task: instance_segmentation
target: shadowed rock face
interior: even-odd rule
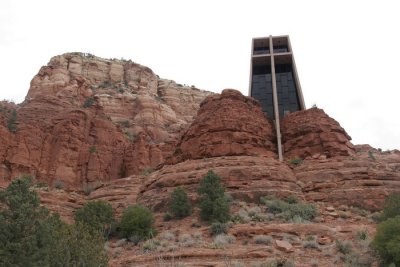
[[[338,122],[328,116],[322,109],[313,108],[307,110],[295,112],[288,115],[282,120],[281,125],[282,144],[284,151],[284,157],[289,159],[297,157],[303,158],[324,155],[327,157],[355,155],[354,146],[350,143],[351,138],[339,124]]]
[[[244,96],[238,91],[229,89],[225,89],[220,95],[215,95],[209,96],[201,103],[201,107],[195,119],[189,128],[183,135],[176,149],[172,159],[167,163],[175,163],[190,159],[210,158],[212,157],[242,155],[276,157],[276,147],[274,143],[275,136],[272,124],[266,119],[259,104],[254,99]]]

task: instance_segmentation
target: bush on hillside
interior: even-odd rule
[[[9,130],[10,131],[14,133],[17,132],[18,128],[17,130],[17,113],[15,109],[14,108],[11,112],[11,114],[8,120],[7,121],[7,127]]]
[[[286,201],[275,198],[262,197],[260,201],[267,206],[267,211],[273,214],[279,214],[287,221],[300,221],[304,220],[309,221],[315,218],[317,214],[317,209],[315,205],[311,204],[294,201],[290,198]]]
[[[180,219],[189,216],[191,213],[191,205],[186,192],[180,187],[176,188],[175,188],[171,194],[170,201],[170,209],[172,213],[175,218]]]
[[[210,228],[211,235],[214,236],[221,234],[226,234],[228,232],[228,228],[229,228],[228,224],[224,223],[221,223],[217,222],[212,224]]]
[[[51,214],[47,209],[40,205],[40,199],[36,192],[30,188],[32,184],[30,177],[25,177],[12,181],[6,190],[0,190],[0,262],[0,266],[107,266],[108,262],[107,257],[103,248],[104,244],[103,238],[99,235],[94,234],[83,227],[75,225],[68,226],[61,221],[58,214]]]
[[[395,193],[388,196],[385,201],[383,211],[381,218],[382,221],[386,220],[386,219],[395,217],[398,215],[400,215],[400,195],[399,193],[395,194]]]
[[[385,264],[385,266],[393,263],[397,266],[400,266],[400,215],[396,216],[397,217],[387,219],[386,221],[380,223],[377,227],[377,231],[374,239],[372,242],[372,246],[379,255]]]
[[[138,240],[149,239],[155,235],[155,231],[153,227],[154,221],[153,215],[151,211],[147,208],[140,205],[133,205],[135,206],[130,206],[123,211],[123,214],[120,222],[119,227],[123,236],[127,238]]]
[[[201,210],[201,218],[206,221],[219,222],[227,222],[230,218],[230,204],[228,199],[224,194],[224,189],[221,185],[221,178],[216,174],[210,170],[203,178],[200,183],[200,186],[198,190],[200,197],[199,205]]]
[[[91,228],[80,222],[70,225],[62,224],[61,227],[56,227],[53,233],[53,237],[49,247],[49,258],[48,256],[49,266],[108,266],[108,260],[106,252],[104,249],[104,238],[98,233],[93,233]]]
[[[90,201],[85,204],[82,208],[78,209],[75,213],[75,221],[80,222],[88,227],[92,231],[96,231],[101,233],[104,237],[108,238],[115,223],[114,212],[112,206],[108,202],[101,200],[97,201]]]

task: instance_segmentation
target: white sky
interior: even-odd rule
[[[387,0],[373,1],[364,0],[306,1],[287,1],[279,0],[267,1],[205,0],[199,1],[157,0],[114,0],[110,1],[58,0],[0,0],[0,98],[21,102],[27,93],[30,81],[42,65],[46,65],[52,56],[68,52],[88,52],[104,58],[126,58],[149,67],[157,74],[164,78],[172,79],[179,83],[193,85],[206,90],[218,92],[225,88],[236,88],[247,96],[249,77],[251,38],[272,35],[290,35],[291,41],[307,107],[316,104],[339,122],[352,137],[355,144],[368,143],[377,148],[388,149],[400,148],[400,90],[399,85],[400,39],[399,35],[400,17],[400,2]]]

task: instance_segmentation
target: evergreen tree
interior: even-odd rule
[[[0,191],[0,201],[1,205],[0,218],[0,266],[39,266],[45,263],[45,255],[47,247],[46,240],[50,238],[45,231],[47,228],[46,223],[51,217],[49,213],[45,208],[40,206],[39,197],[35,191],[30,190],[31,181],[28,176],[21,179],[15,180],[4,191]]]
[[[171,194],[170,207],[170,209],[175,218],[180,219],[189,216],[191,213],[191,205],[188,198],[187,193],[180,187],[176,187]]]
[[[211,170],[202,178],[198,192],[200,195],[200,201],[199,203],[201,211],[201,218],[206,221],[219,222],[225,222],[229,220],[230,216],[230,210],[229,201],[224,194],[224,189],[221,185],[221,178]]]
[[[107,258],[104,249],[104,239],[98,233],[94,233],[82,224],[67,225],[61,221],[58,214],[52,214],[45,208],[41,206],[39,197],[35,191],[30,189],[31,181],[27,176],[23,178],[15,180],[8,186],[6,190],[0,190],[0,266],[14,267],[47,266],[55,267],[62,266],[80,266],[95,267],[108,265]]]

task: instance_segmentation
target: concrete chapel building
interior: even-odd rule
[[[261,103],[262,109],[266,116],[275,122],[277,139],[278,155],[281,161],[283,158],[279,120],[291,112],[297,111],[306,109],[300,83],[298,77],[291,45],[290,43],[289,36],[268,36],[270,37],[253,38],[252,42],[250,72],[249,95],[257,100]]]

